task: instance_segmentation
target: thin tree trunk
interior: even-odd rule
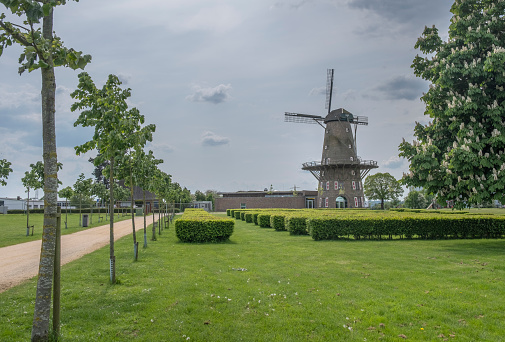
[[[114,244],[114,210],[113,205],[114,207],[113,184],[113,174],[114,158],[112,157],[110,161],[110,212],[109,216],[110,228],[110,280],[113,285],[116,281],[115,274],[115,267]]]
[[[151,205],[152,214],[153,218],[152,231],[152,241],[156,241],[156,234],[155,219],[154,204],[154,200]]]
[[[146,248],[147,246],[147,240],[146,223],[146,209],[145,204],[146,206],[145,195],[145,190],[143,190],[143,209],[144,227],[144,246],[142,247]]]
[[[44,197],[45,201],[44,212],[44,220],[41,251],[33,321],[31,337],[31,341],[44,341],[48,340],[54,267],[57,214],[57,159],[55,129],[55,91],[56,87],[53,62],[50,54],[47,59],[49,67],[41,68],[42,78],[42,116],[43,138],[44,184]],[[51,8],[49,15],[44,17],[42,32],[44,38],[51,42],[53,29],[53,12]]]
[[[132,170],[131,159],[130,162],[130,187],[131,207],[131,217],[133,233],[133,237],[134,255],[134,261],[138,260],[138,244],[136,240],[135,222],[134,205],[134,198],[133,183]]]
[[[29,188],[26,189],[28,189],[27,194],[28,198],[27,196],[27,231],[26,236],[29,236]]]
[[[65,221],[65,229],[67,229],[67,225],[68,211],[68,198],[66,198],[66,205],[65,212],[66,216]]]

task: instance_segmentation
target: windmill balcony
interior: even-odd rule
[[[310,170],[319,169],[325,166],[338,166],[342,167],[349,166],[357,166],[359,165],[361,169],[372,168],[378,168],[377,161],[369,160],[363,160],[359,157],[353,160],[347,159],[333,160],[321,162],[315,161],[303,163],[302,170]]]

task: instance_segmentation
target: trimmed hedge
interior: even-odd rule
[[[260,213],[257,218],[258,224],[260,227],[265,228],[270,228],[270,214],[268,213]]]
[[[292,235],[311,235],[314,240],[326,240],[346,238],[390,239],[394,237],[405,238],[438,239],[455,238],[505,238],[505,216],[454,211],[432,210],[408,210],[402,208],[402,210],[380,211],[331,209],[317,210],[256,209],[245,214],[252,213],[252,222],[264,228],[271,227],[277,230],[287,230]]]
[[[175,221],[175,230],[177,238],[183,242],[219,242],[228,240],[232,234],[234,229],[234,221],[229,218],[222,218],[214,216],[201,209],[186,209],[182,217]]]
[[[276,230],[277,231],[284,231],[286,230],[285,225],[285,216],[282,214],[272,214],[270,217],[270,226]]]
[[[307,229],[306,220],[307,222],[307,217],[301,216],[288,216],[285,218],[285,222],[286,230],[289,231],[290,235],[308,235],[309,233]]]

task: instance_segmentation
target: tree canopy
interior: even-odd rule
[[[0,185],[4,186],[8,184],[7,183],[6,181],[10,173],[13,171],[11,167],[11,162],[9,162],[5,159],[1,159],[0,162]]]
[[[403,192],[400,184],[391,174],[387,173],[376,173],[375,175],[370,175],[365,179],[364,186],[364,193],[367,198],[381,201],[381,209],[384,210],[384,200],[394,200],[398,198]]]
[[[399,146],[400,156],[407,158],[410,163],[410,173],[403,176],[402,183],[416,187],[422,187],[429,193],[437,194],[439,201],[453,200],[456,208],[489,201],[496,199],[505,204],[503,193],[505,186],[505,155],[505,91],[505,2],[488,0],[456,0],[451,9],[453,15],[449,29],[449,39],[443,42],[436,27],[426,28],[415,45],[426,57],[416,56],[412,65],[415,75],[431,82],[429,91],[420,98],[426,103],[425,114],[430,120],[427,126],[417,122],[414,131],[415,140],[411,143],[404,141]]]

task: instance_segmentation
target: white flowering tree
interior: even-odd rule
[[[505,32],[505,0],[456,0],[451,9],[452,15],[448,41],[442,41],[435,27],[425,29],[415,46],[429,58],[416,56],[412,66],[416,75],[431,82],[430,89],[422,98],[426,105],[425,115],[431,117],[428,125],[416,124],[414,131],[415,140],[411,143],[404,141],[399,145],[400,155],[408,159],[410,163],[410,173],[403,176],[402,183],[417,187],[421,186],[430,193],[437,194],[439,201],[452,200],[456,208],[496,199],[504,203],[505,173]]]

